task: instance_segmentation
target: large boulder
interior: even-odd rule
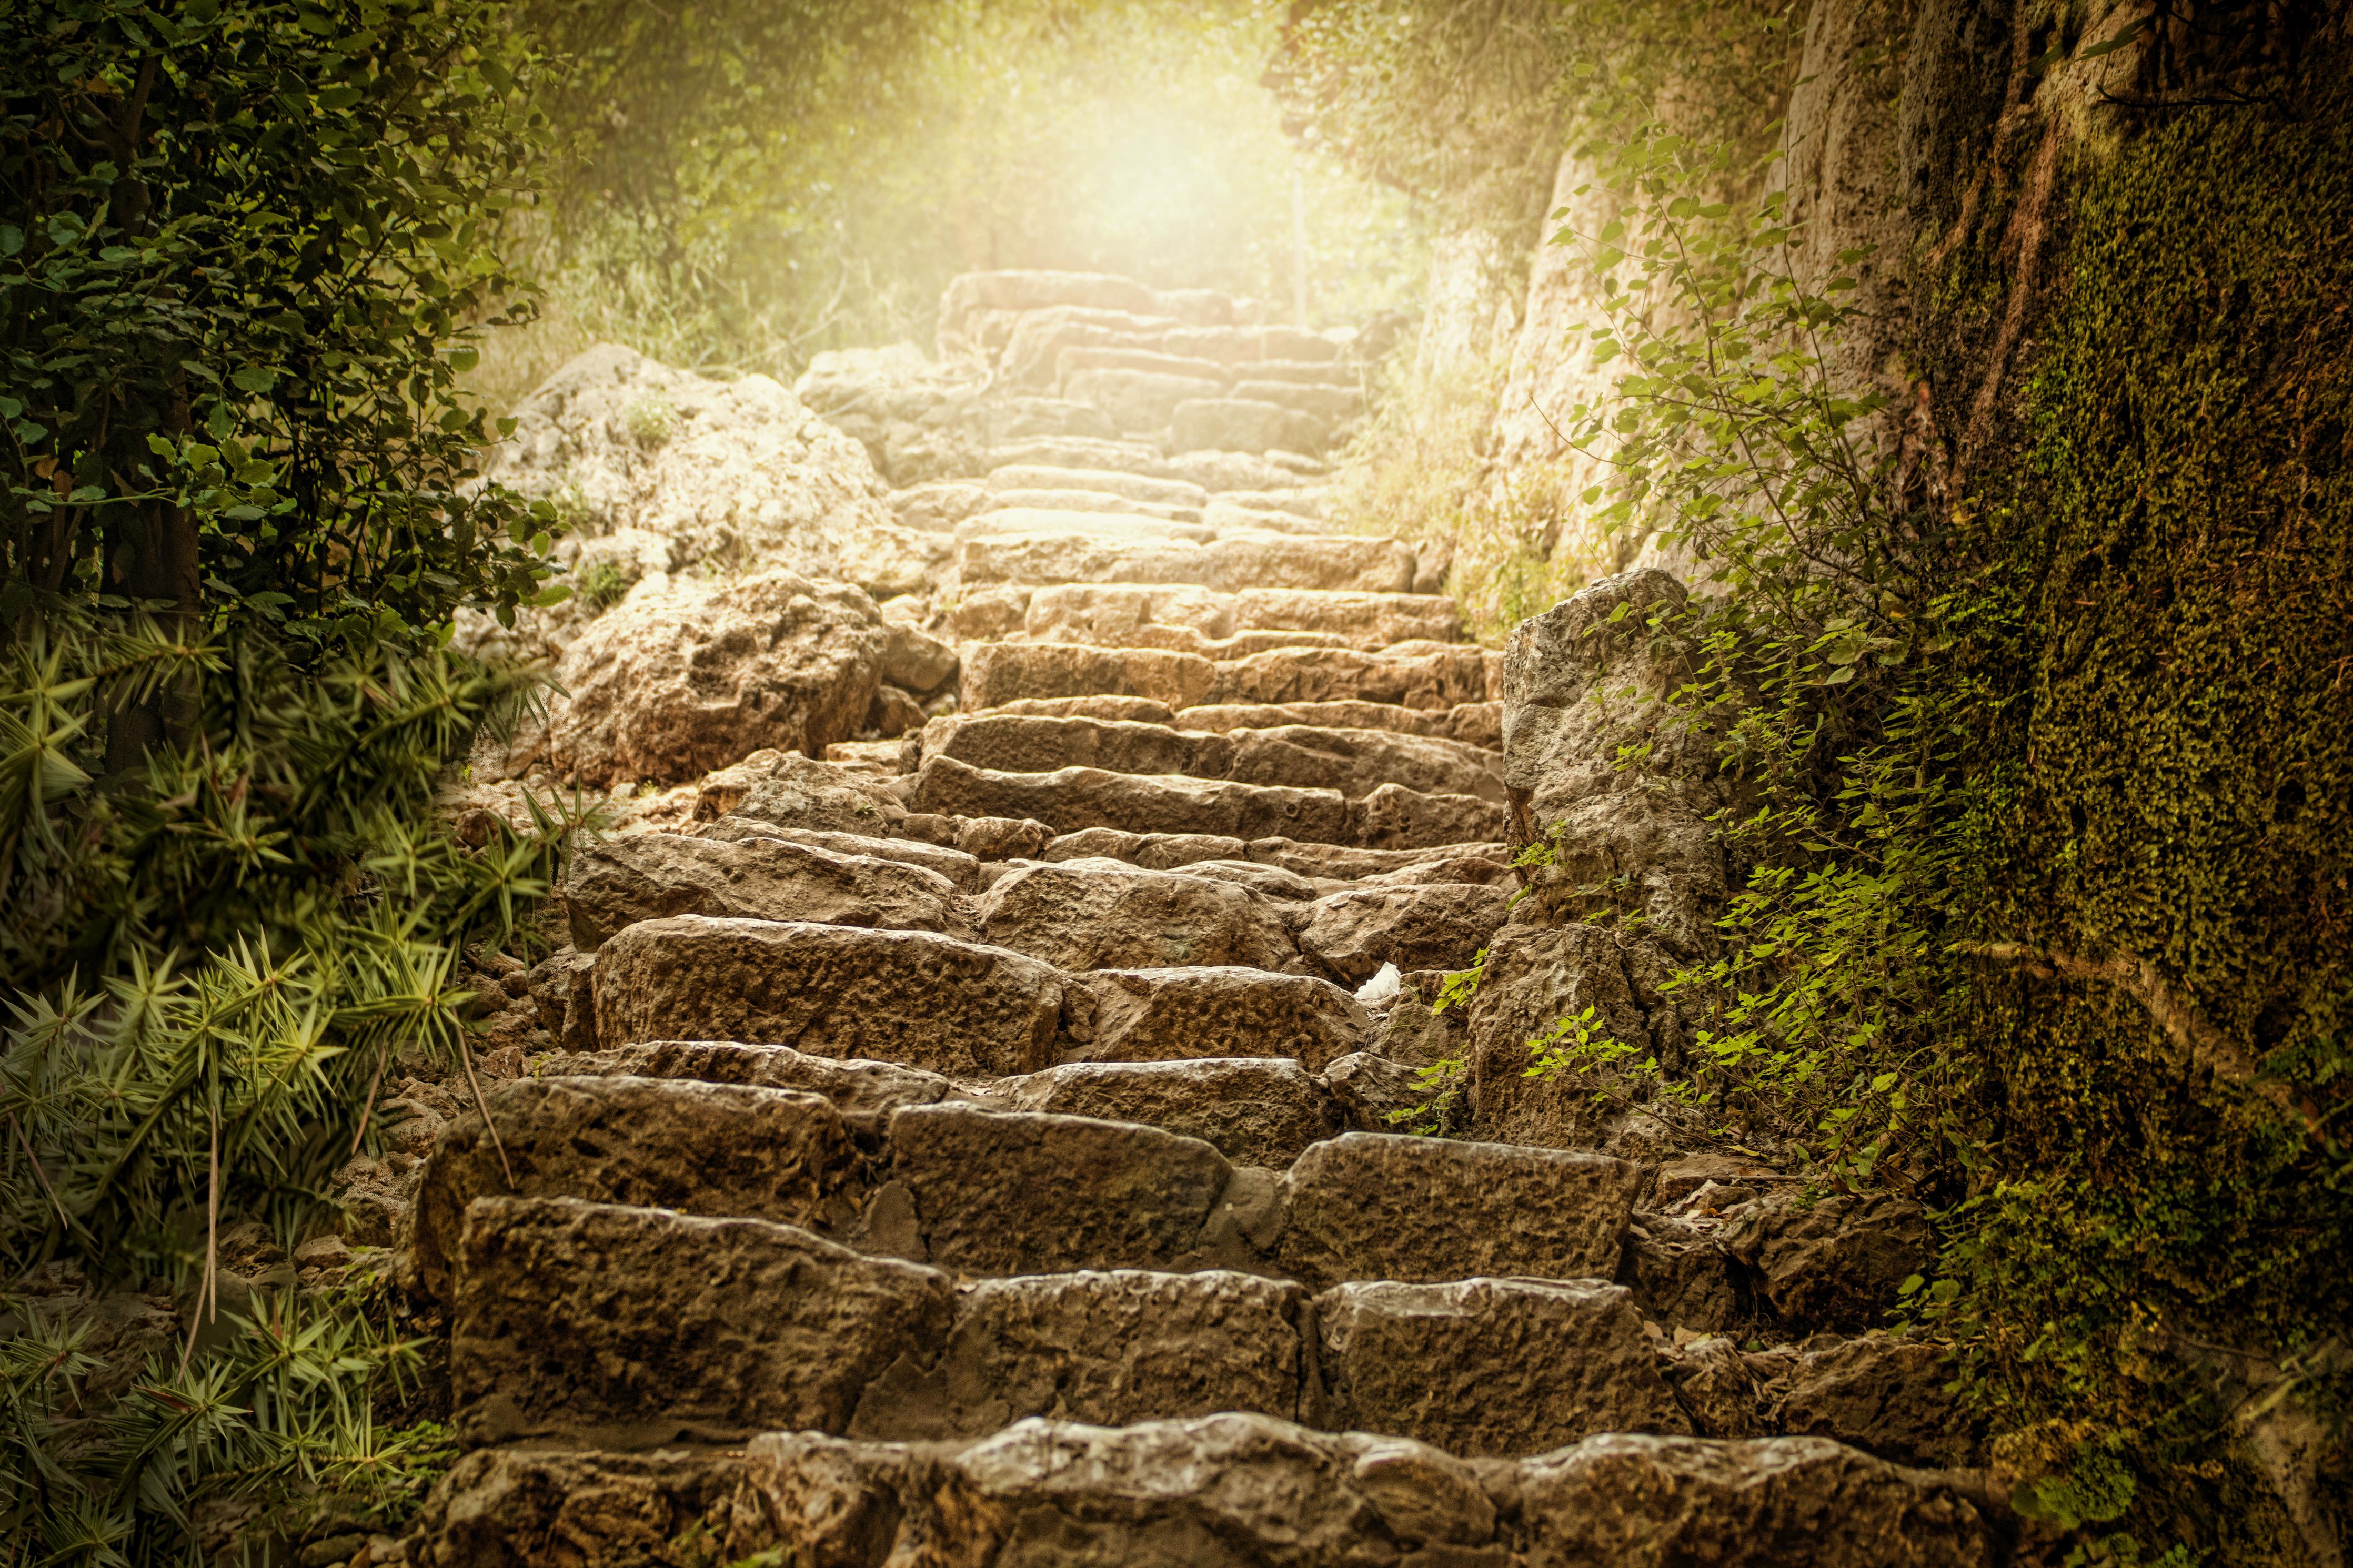
[[[662,365],[617,344],[604,342],[568,361],[517,408],[515,434],[494,448],[485,465],[489,479],[555,502],[589,535],[634,527],[673,542],[673,570],[692,563],[737,568],[755,564],[853,581],[880,593],[920,589],[943,544],[895,522],[868,456],[856,441],[819,418],[780,383],[756,374],[723,383]]]
[[[1576,917],[1597,906],[1605,883],[1624,890],[1609,894],[1641,914],[1648,937],[1683,963],[1709,957],[1718,949],[1714,925],[1727,895],[1729,868],[1706,819],[1733,802],[1730,784],[1715,763],[1716,733],[1679,710],[1671,695],[1692,679],[1691,650],[1671,624],[1688,596],[1680,583],[1663,571],[1648,569],[1600,581],[1515,628],[1503,663],[1504,737],[1514,846],[1548,842],[1554,861],[1532,879],[1537,899],[1559,914]],[[1639,768],[1622,765],[1629,754],[1643,758]]]
[[[767,571],[722,586],[683,579],[649,580],[582,633],[562,657],[545,721],[519,734],[505,761],[511,773],[542,760],[556,776],[596,787],[635,782],[684,783],[770,748],[819,754],[828,744],[856,738],[876,697],[890,635],[872,599],[858,587]]]

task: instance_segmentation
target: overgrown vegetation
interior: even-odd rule
[[[1480,79],[1416,68],[1476,47],[1558,68],[1521,101],[1522,125],[1579,125],[1594,183],[1552,221],[1588,263],[1593,317],[1577,338],[1602,392],[1548,416],[1609,477],[1577,504],[1661,551],[1705,589],[1648,627],[1692,672],[1672,717],[1707,742],[1747,804],[1715,826],[1743,881],[1724,918],[1722,956],[1678,977],[1702,1049],[1666,1068],[1584,1016],[1532,1043],[1528,1071],[1655,1103],[1734,1141],[1777,1145],[1829,1185],[1899,1189],[1932,1205],[1948,1237],[1940,1272],[1912,1283],[1901,1317],[1966,1346],[1968,1393],[1992,1414],[2026,1506],[2087,1532],[2080,1561],[2296,1559],[2345,1510],[2345,1059],[2348,781],[2342,750],[2348,564],[2346,261],[2320,237],[2348,222],[2346,105],[2304,24],[2234,9],[2194,28],[2171,15],[2104,34],[2075,11],[2040,20],[2027,82],[2156,37],[2104,99],[2102,130],[2044,192],[1993,132],[2000,81],[1936,78],[1915,11],[1855,11],[1849,70],[1903,73],[1930,219],[1913,255],[1823,257],[1770,194],[1792,57],[1786,16],[1712,6],[1428,7],[1409,0],[1335,0],[1298,32],[1335,135],[1383,168],[1435,175],[1504,121],[1429,110],[1479,91]],[[1537,529],[1484,516],[1473,449],[1438,510],[1518,563]],[[1852,314],[1860,270],[1910,279],[1917,314],[1900,342]],[[2059,258],[2055,283],[2019,275],[2021,234]],[[1510,572],[1462,573],[1453,585],[1474,603],[1504,588]],[[1451,182],[1457,219],[1496,209],[1467,176]],[[1472,11],[1507,24],[1479,38],[1448,30]],[[2014,342],[2032,378],[2015,393],[2000,378]]]
[[[259,1219],[286,1246],[335,1221],[329,1174],[381,1132],[373,1109],[388,1074],[467,1070],[465,948],[512,942],[548,884],[564,824],[548,816],[469,849],[436,823],[429,796],[480,727],[529,697],[521,675],[479,669],[442,647],[454,608],[551,602],[550,517],[470,482],[486,421],[457,391],[470,324],[521,318],[529,301],[491,242],[501,214],[526,188],[542,135],[523,92],[533,62],[486,0],[212,0],[174,7],[118,0],[40,0],[0,15],[8,86],[0,135],[1,414],[7,419],[0,549],[0,954],[9,1015],[0,1073],[0,1560],[86,1565],[194,1561],[226,1520],[251,1544],[301,1522],[283,1512],[304,1497],[361,1521],[398,1512],[438,1462],[435,1429],[376,1424],[413,1355],[366,1268],[343,1291],[222,1289],[222,1228]],[[177,1311],[169,1344],[115,1333],[162,1300]]]

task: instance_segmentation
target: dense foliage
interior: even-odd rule
[[[473,479],[486,423],[457,390],[470,331],[529,310],[492,240],[529,176],[540,137],[519,76],[533,65],[486,0],[41,1],[0,9],[0,318],[6,499],[0,510],[0,1561],[87,1564],[187,1561],[224,1521],[245,1518],[248,1542],[292,1524],[247,1515],[309,1494],[361,1521],[414,1498],[438,1449],[434,1429],[380,1430],[375,1410],[412,1358],[367,1270],[341,1293],[223,1290],[222,1230],[259,1219],[286,1246],[335,1221],[329,1174],[381,1131],[374,1107],[388,1074],[469,1071],[463,950],[512,943],[553,873],[561,821],[466,847],[436,823],[429,797],[482,727],[529,697],[521,675],[481,670],[441,647],[454,609],[548,600],[546,520]],[[161,1346],[120,1333],[163,1300],[184,1327]]]
[[[1558,235],[1590,264],[1595,315],[1577,334],[1609,390],[1552,417],[1609,476],[1578,503],[1685,563],[1708,590],[1651,626],[1694,671],[1676,716],[1708,737],[1748,804],[1716,826],[1744,884],[1725,914],[1722,958],[1683,973],[1673,989],[1709,1019],[1697,1058],[1667,1070],[1576,1017],[1531,1044],[1531,1069],[1662,1102],[1729,1141],[1782,1148],[1828,1186],[1898,1188],[1939,1212],[1947,1239],[1941,1269],[1911,1283],[1901,1317],[1953,1340],[2029,1509],[2089,1531],[2083,1561],[2298,1560],[2346,1500],[2346,1258],[2353,1255],[2345,1141],[2349,803],[2342,736],[2353,519],[2344,504],[2348,353],[2342,247],[2353,160],[2329,70],[2236,12],[2209,31],[2174,29],[2142,57],[2125,113],[2051,192],[1983,134],[2002,106],[1937,78],[1921,200],[1935,218],[1915,255],[1824,257],[1771,191],[1773,136],[1698,134],[1675,95],[1585,94],[1650,33],[1606,25],[1571,41],[1566,76],[1609,222]],[[1905,420],[1858,371],[1855,272],[1907,275],[1922,307],[1905,339],[1873,345],[1908,368]],[[1349,113],[1423,100],[1442,84],[1387,75],[1365,41]],[[2035,75],[2131,43],[2073,19],[2038,39]],[[1855,23],[1856,69],[1902,55],[1915,14],[1865,11]],[[1436,16],[1399,2],[1334,6],[1366,40]],[[2061,275],[2042,288],[2018,273],[2019,234],[2046,232]],[[1391,113],[1378,125],[1434,168],[1452,143]],[[1988,354],[2029,354],[2020,391],[1988,402]],[[1739,37],[1757,19],[1729,13],[1717,38]]]

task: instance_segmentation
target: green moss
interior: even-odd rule
[[[2339,119],[2289,122],[2253,110],[2193,110],[2139,137],[2083,182],[2073,205],[2068,281],[2042,342],[2026,408],[2028,448],[2009,489],[2031,632],[2020,670],[2022,786],[1989,868],[1988,932],[2044,951],[2152,960],[2176,995],[2323,1111],[2342,1104],[2353,1010],[2353,138]],[[1982,1200],[1958,1262],[1974,1279],[1999,1384],[2018,1409],[2134,1433],[2144,1470],[2140,1521],[2231,1562],[2275,1561],[2286,1521],[2255,1505],[2211,1390],[2181,1371],[2183,1338],[2284,1358],[2345,1329],[2353,1231],[2344,1158],[2259,1100],[2198,1069],[2140,1003],[2116,987],[1990,979],[1980,1042],[2006,1097],[1989,1168],[2035,1184]],[[2327,1407],[2342,1394],[2322,1384],[2299,1396]]]

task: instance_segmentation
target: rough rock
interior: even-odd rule
[[[1069,971],[1203,965],[1279,969],[1297,956],[1288,928],[1276,907],[1247,889],[1228,882],[1098,860],[1026,866],[1000,878],[974,905],[974,920],[985,942],[1030,953]]]
[[[1237,1058],[1135,1063],[1090,1062],[1067,1064],[1002,1085],[1012,1108],[1139,1123],[1208,1142],[1236,1164],[1286,1168],[1308,1147],[1342,1131],[1335,1100],[1296,1060]]]
[[[1786,1195],[1770,1201],[1733,1250],[1756,1274],[1757,1290],[1786,1322],[1818,1328],[1859,1328],[1876,1324],[1895,1302],[1897,1287],[1910,1274],[1926,1272],[1936,1248],[1934,1228],[1918,1205],[1890,1194],[1858,1196],[1832,1194],[1807,1206]]]
[[[1576,890],[1625,877],[1632,885],[1620,898],[1642,913],[1647,932],[1684,961],[1713,955],[1717,947],[1714,923],[1728,893],[1729,871],[1706,818],[1733,801],[1716,766],[1714,732],[1683,722],[1667,697],[1692,677],[1688,651],[1672,634],[1651,635],[1647,622],[1683,605],[1686,592],[1672,576],[1654,568],[1601,581],[1516,628],[1504,658],[1504,744],[1515,846],[1543,840],[1554,844],[1554,864],[1535,879],[1541,898],[1576,914],[1588,908]],[[1641,768],[1624,768],[1619,759],[1632,751],[1645,756]]]
[[[1969,1496],[1949,1482],[1904,1470],[1843,1446],[1816,1438],[1781,1438],[1742,1443],[1625,1435],[1594,1437],[1519,1466],[1521,1504],[1530,1537],[1525,1549],[1531,1562],[1649,1564],[1699,1563],[1742,1568],[1802,1563],[1830,1568],[1989,1568],[2003,1557],[2001,1536]]]
[[[569,360],[515,409],[515,434],[491,449],[485,477],[533,497],[562,498],[585,514],[585,531],[597,535],[634,528],[670,542],[671,571],[697,563],[738,569],[755,563],[815,577],[838,577],[885,594],[922,587],[937,547],[893,521],[866,452],[772,379],[756,374],[721,383],[659,364],[617,344],[604,342]]]
[[[1322,453],[1330,439],[1330,425],[1314,415],[1276,403],[1219,396],[1223,389],[1215,384],[1200,384],[1169,405],[1171,447],[1179,451],[1210,449],[1262,452],[1280,450],[1313,454]]]
[[[952,1080],[943,1075],[886,1062],[816,1057],[784,1047],[719,1041],[658,1041],[602,1051],[550,1055],[539,1064],[543,1076],[626,1076],[693,1080],[794,1089],[825,1096],[847,1120],[871,1119],[909,1104],[928,1104],[960,1096]]]
[[[1661,1374],[1628,1292],[1597,1281],[1474,1279],[1443,1283],[1349,1282],[1326,1291],[1314,1303],[1333,1426],[1412,1437],[1464,1457],[1536,1455],[1606,1431],[1687,1432],[1690,1425]]]
[[[1042,1113],[993,1111],[954,1103],[902,1109],[890,1119],[891,1185],[905,1189],[916,1217],[924,1262],[966,1275],[1010,1275],[1089,1268],[1170,1268],[1200,1264],[1208,1225],[1233,1175],[1229,1163],[1208,1143],[1141,1126]]]
[[[1224,537],[1201,544],[1171,540],[1091,540],[1078,535],[1034,535],[967,541],[956,546],[954,564],[961,582],[970,587],[999,584],[1189,584],[1233,593],[1251,587],[1389,593],[1406,593],[1414,582],[1415,555],[1398,541],[1336,536],[1296,537],[1258,532]]]
[[[1201,700],[1213,703],[1270,705],[1345,701],[1386,703],[1430,711],[1488,700],[1486,657],[1476,646],[1406,643],[1374,652],[1347,649],[1279,649],[1219,665],[1214,696]]]
[[[1297,1060],[1308,1072],[1319,1071],[1334,1058],[1359,1048],[1370,1031],[1370,1018],[1347,992],[1319,978],[1241,968],[1199,967],[1176,970],[1105,971],[1069,977],[1064,994],[1066,1050],[1072,1060],[1105,1062],[1283,1057]]]
[[[906,808],[874,779],[849,769],[789,752],[779,758],[729,809],[724,817],[814,832],[841,833],[864,837],[898,836],[897,826]]]
[[[596,974],[599,1044],[607,1048],[661,1039],[707,1039],[787,1045],[810,1055],[887,1061],[953,1075],[1000,1077],[1051,1066],[1063,980],[1053,967],[1018,952],[921,932],[682,916],[629,926],[600,950]]]
[[[556,1433],[626,1446],[676,1440],[722,1441],[776,1427],[845,1433],[863,1389],[900,1358],[928,1355],[945,1341],[955,1311],[950,1280],[929,1268],[860,1255],[790,1226],[554,1198],[477,1197],[466,1210],[448,1354],[456,1426],[470,1444]]]
[[[412,1530],[409,1561],[436,1568],[527,1568],[544,1561],[548,1542],[560,1540],[584,1568],[660,1563],[678,1540],[706,1542],[723,1563],[749,1557],[777,1543],[778,1531],[765,1516],[736,1506],[749,1474],[741,1455],[665,1450],[644,1454],[489,1449],[463,1455],[431,1492]]]
[[[1547,1035],[1557,1023],[1594,1009],[1596,1037],[1622,1041],[1646,1053],[1656,1048],[1629,975],[1619,932],[1582,922],[1557,926],[1507,924],[1497,932],[1467,1016],[1471,1037],[1470,1092],[1475,1125],[1481,1135],[1514,1142],[1586,1147],[1600,1141],[1600,1130],[1590,1099],[1594,1087],[1567,1073],[1533,1079],[1525,1075],[1534,1059],[1529,1042]]]
[[[934,872],[960,890],[972,891],[978,884],[979,858],[958,849],[909,838],[878,838],[857,834],[786,826],[749,816],[726,817],[703,828],[698,837],[712,840],[741,843],[761,838],[776,838],[831,851],[838,855],[891,860]]]
[[[1556,1279],[1611,1277],[1616,1268],[1637,1176],[1633,1167],[1606,1155],[1352,1131],[1308,1150],[1283,1178],[1290,1213],[1279,1254],[1287,1269],[1309,1282],[1377,1279],[1430,1281],[1518,1275]]]
[[[508,752],[507,766],[514,773],[543,756],[553,773],[601,788],[618,783],[691,781],[765,748],[812,752],[858,734],[879,688],[881,661],[889,635],[871,599],[856,587],[765,571],[720,587],[681,580],[649,581],[582,632],[559,662],[545,727],[525,726]]]
[[[466,1207],[476,1197],[501,1193],[525,1197],[563,1196],[713,1215],[761,1218],[825,1231],[844,1218],[842,1194],[860,1160],[838,1110],[815,1095],[764,1088],[621,1078],[519,1079],[485,1088],[488,1125],[480,1112],[466,1114],[441,1130],[421,1183],[404,1276],[426,1295],[447,1302]]]
[[[955,902],[955,885],[937,872],[894,859],[847,854],[781,837],[760,837],[733,841],[649,833],[622,839],[575,844],[560,889],[575,947],[589,952],[628,924],[682,913],[971,934]]]
[[[1063,835],[1092,827],[1113,827],[1138,833],[1230,834],[1250,838],[1281,836],[1345,842],[1351,836],[1349,804],[1338,792],[1251,785],[1176,775],[1138,776],[1076,767],[1040,773],[1014,773],[975,768],[943,756],[925,761],[908,798],[914,809],[945,814],[1017,816],[1038,818]]]
[[[1900,1464],[1953,1468],[1968,1464],[1976,1455],[1978,1435],[1971,1418],[1947,1387],[1956,1375],[1947,1347],[1920,1341],[1875,1335],[1801,1352],[1781,1380],[1769,1417],[1771,1426],[1783,1433],[1832,1437]]]
[[[967,713],[1019,700],[1068,698],[1100,694],[1138,697],[1176,709],[1204,701],[1218,676],[1216,664],[1198,656],[1146,648],[1102,648],[1071,644],[986,644],[972,649],[964,665],[960,708]]]
[[[1494,752],[1500,749],[1501,703],[1464,703],[1447,710],[1420,710],[1390,703],[1348,700],[1321,702],[1205,704],[1178,711],[1171,721],[1176,727],[1222,731],[1290,725],[1384,730],[1398,733],[1433,735]]]
[[[1112,1426],[1240,1410],[1292,1417],[1298,1409],[1305,1371],[1299,1332],[1304,1294],[1294,1285],[1221,1270],[1184,1274],[1084,1270],[1073,1273],[976,1281],[965,1294],[957,1321],[936,1365],[921,1374],[893,1376],[868,1392],[852,1429],[852,1436],[902,1440],[979,1436],[1033,1415]]]
[[[1460,971],[1470,967],[1479,951],[1488,946],[1507,918],[1510,892],[1503,887],[1444,883],[1339,892],[1315,900],[1310,920],[1296,933],[1299,949],[1353,984],[1366,981],[1387,962],[1406,972],[1427,970]]]

